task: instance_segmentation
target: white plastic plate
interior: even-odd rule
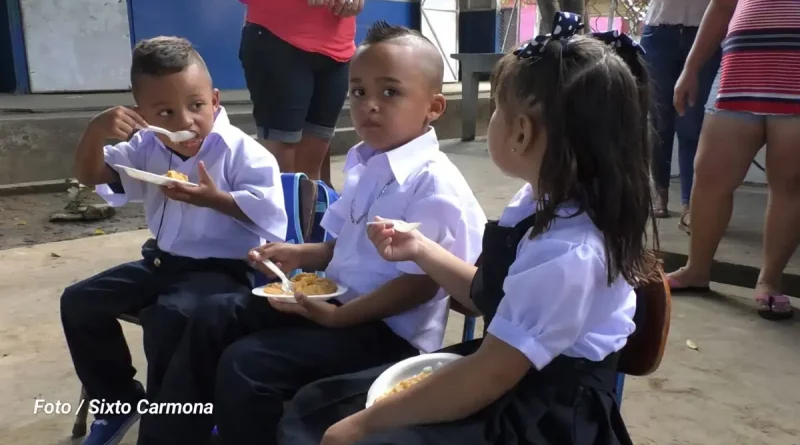
[[[440,367],[459,359],[463,357],[459,355],[451,353],[433,353],[416,356],[397,363],[386,370],[376,379],[368,391],[366,407],[369,408],[375,401],[379,397],[389,391],[396,385],[402,381],[419,374],[427,367],[431,367],[435,373]]]
[[[196,184],[190,182],[169,178],[165,176],[158,175],[151,173],[120,165],[115,165],[115,167],[121,169],[131,178],[161,186],[167,185],[171,183],[178,183],[191,186],[196,186]]]
[[[290,303],[296,303],[294,295],[276,294],[270,294],[265,292],[263,286],[252,289],[252,294],[256,296],[275,299]],[[348,287],[337,284],[338,288],[336,292],[329,294],[306,296],[311,300],[328,300],[343,295],[348,291]]]

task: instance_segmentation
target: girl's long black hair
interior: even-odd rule
[[[569,202],[577,203],[581,212],[585,212],[604,235],[609,284],[620,275],[633,285],[658,279],[659,269],[657,256],[658,240],[653,215],[649,168],[651,156],[651,128],[648,121],[649,83],[647,71],[639,54],[622,47],[619,55],[613,47],[588,36],[576,36],[568,40],[552,40],[544,46],[541,57],[523,60],[512,54],[506,55],[496,66],[492,76],[492,90],[499,106],[511,114],[526,114],[546,128],[548,140],[540,171],[538,184],[533,184],[538,196],[537,221],[530,236],[535,236],[549,229],[559,207]],[[647,247],[648,218],[652,221],[652,249]]]

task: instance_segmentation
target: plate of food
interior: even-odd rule
[[[313,273],[300,273],[291,278],[293,284],[296,292],[304,294],[310,299],[326,300],[340,296],[346,293],[348,288],[339,284],[328,278],[321,277]],[[287,302],[295,302],[294,294],[283,291],[280,281],[259,287],[252,290],[253,295],[264,297],[278,299]]]
[[[368,392],[366,405],[367,409],[372,405],[403,391],[419,383],[445,365],[461,358],[459,354],[447,353],[431,353],[412,357],[397,363],[386,370],[374,381]]]
[[[188,176],[175,170],[171,170],[162,175],[158,175],[118,164],[113,167],[123,170],[131,178],[146,182],[161,186],[165,186],[171,183],[178,183],[191,186],[195,186],[197,185],[188,181]]]

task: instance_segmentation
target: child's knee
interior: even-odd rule
[[[61,316],[63,321],[69,323],[79,323],[88,320],[88,312],[87,308],[88,302],[84,295],[82,281],[66,288],[62,294],[60,301]]]

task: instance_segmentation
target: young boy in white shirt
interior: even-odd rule
[[[158,37],[140,42],[133,51],[131,73],[136,108],[115,107],[93,118],[79,144],[76,156],[76,176],[81,183],[96,186],[98,194],[116,207],[135,200],[144,203],[148,228],[154,237],[143,244],[142,259],[121,265],[68,287],[61,298],[62,323],[76,371],[91,399],[137,404],[145,395],[140,384],[134,380],[135,371],[117,316],[128,313],[138,314],[144,331],[144,348],[148,360],[147,395],[153,399],[190,315],[199,302],[235,292],[247,292],[252,286],[252,270],[245,260],[248,250],[266,241],[283,241],[288,225],[277,161],[254,140],[230,124],[203,60],[187,40],[174,37]],[[104,444],[117,440],[138,417],[134,411],[128,415],[97,415],[85,444]],[[129,167],[161,175],[173,170],[186,175],[196,186],[179,185],[162,187],[130,178],[119,166]],[[196,136],[180,144],[145,128],[150,124],[174,131],[189,130]],[[107,139],[129,140],[125,142],[103,146]]]
[[[364,142],[351,149],[345,163],[345,181],[342,198],[330,206],[321,225],[338,237],[335,241],[318,244],[268,244],[251,252],[254,262],[269,258],[286,270],[324,270],[329,278],[351,289],[332,302],[311,301],[299,295],[297,303],[278,303],[248,295],[235,299],[211,301],[196,311],[167,373],[158,402],[214,402],[214,416],[193,415],[143,416],[139,444],[206,443],[215,420],[224,444],[274,444],[283,405],[300,387],[317,379],[433,350],[442,345],[448,305],[445,295],[413,262],[392,264],[380,258],[366,235],[366,224],[377,216],[421,223],[420,230],[465,262],[475,261],[480,252],[485,215],[461,173],[439,149],[436,133],[429,125],[445,111],[445,100],[442,94],[443,60],[433,44],[417,32],[381,24],[374,27],[358,50],[350,65],[350,107],[353,124]]]

